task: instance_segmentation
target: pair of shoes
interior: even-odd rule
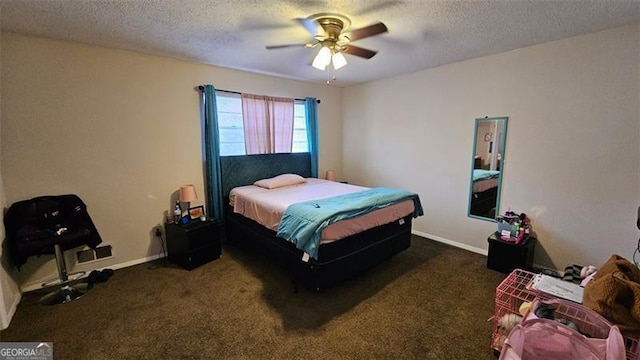
[[[102,274],[106,276],[107,279],[113,275],[114,274],[114,270],[110,269],[103,269],[102,272]]]
[[[98,283],[103,283],[107,281],[114,273],[115,272],[111,269],[105,269],[101,271],[95,270],[90,273],[87,279],[89,284]]]

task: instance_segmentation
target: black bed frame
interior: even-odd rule
[[[488,214],[491,210],[495,212],[495,210],[497,199],[497,192],[498,186],[495,186],[484,191],[472,194],[471,204],[470,209],[470,213],[473,215],[483,216]]]
[[[292,278],[296,291],[299,284],[317,291],[352,277],[382,262],[396,254],[410,247],[412,214],[392,223],[387,224],[350,236],[339,241],[321,245],[318,252],[318,260],[311,258],[307,261],[302,260],[304,253],[289,242],[276,236],[276,232],[266,228],[254,221],[233,212],[230,206],[226,206],[225,220],[227,240],[263,253],[285,268]],[[310,155],[306,153],[293,153],[291,154],[272,154],[222,157],[221,162],[223,194],[227,205],[229,192],[234,187],[251,184],[257,180],[271,177],[284,173],[293,173],[310,178]]]

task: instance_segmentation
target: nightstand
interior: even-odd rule
[[[487,268],[492,269],[507,274],[511,272],[515,269],[531,270],[533,265],[533,260],[536,238],[532,236],[527,236],[520,245],[514,242],[504,241],[500,238],[500,233],[493,232],[488,238],[489,247],[487,259]]]
[[[220,222],[215,220],[208,220],[204,221],[194,220],[189,223],[184,225],[170,224],[165,224],[166,241],[167,245],[168,259],[186,269],[190,270],[213,260],[218,259],[221,255],[220,228]]]

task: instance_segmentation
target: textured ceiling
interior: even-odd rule
[[[263,1],[250,0],[0,0],[1,30],[121,49],[295,79],[323,83],[335,74],[334,86],[344,86],[416,71],[445,64],[628,24],[640,21],[640,1],[595,0],[585,1],[518,0],[482,1],[418,1],[339,0],[333,1],[294,0]],[[323,12],[342,13],[351,19],[351,29],[359,28],[381,20],[388,26],[388,33],[354,42],[357,46],[379,51],[370,61],[347,55],[348,65],[341,69],[322,72],[311,67],[310,62],[318,49],[294,48],[266,50],[264,46],[308,42],[313,38],[294,20]]]

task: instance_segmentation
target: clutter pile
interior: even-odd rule
[[[524,242],[532,231],[531,226],[531,222],[525,213],[518,214],[508,209],[504,214],[497,217],[497,222],[498,232],[503,241],[515,242],[517,244]]]

